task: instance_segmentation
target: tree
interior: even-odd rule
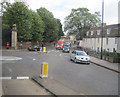
[[[62,28],[62,25],[59,19],[57,19],[57,22],[59,30],[58,33],[59,38],[60,40],[61,36],[65,36],[64,35]]]
[[[70,34],[75,34],[80,37],[77,37],[81,39],[85,36],[86,31],[90,29],[91,27],[95,27],[100,25],[101,22],[99,16],[100,18],[99,12],[95,12],[94,14],[91,14],[87,8],[80,8],[76,9],[72,9],[71,14],[69,15],[65,18],[65,22],[63,23],[65,23],[64,30],[68,32]]]
[[[28,14],[28,8],[27,7],[24,3],[20,2],[15,2],[17,3],[9,4],[7,5],[5,9],[6,9],[6,10],[3,15],[3,24],[10,26],[8,28],[12,29],[13,24],[16,24],[17,25],[18,35],[18,41],[22,41],[20,40],[25,41],[30,40],[32,38],[30,33],[30,29],[28,25],[27,26]],[[4,26],[3,27],[4,29]]]
[[[50,42],[58,40],[58,26],[57,21],[54,17],[52,13],[50,12],[45,8],[41,8],[37,9],[37,12],[43,21],[45,26],[45,30],[43,36],[44,37],[43,41],[45,42],[47,42],[45,41]]]
[[[16,24],[17,26],[18,37],[18,41],[42,41],[42,37],[44,30],[44,26],[43,22],[37,13],[33,11],[28,9],[28,8],[24,3],[20,2],[16,2],[12,4],[7,4],[7,6],[5,8],[6,10],[3,15],[3,34],[6,33],[8,33],[8,32],[4,32],[7,30],[8,31],[8,29],[10,34],[11,29],[10,31],[11,28],[12,29],[13,24]]]
[[[30,23],[31,33],[32,37],[32,41],[37,42],[38,41],[42,41],[43,39],[44,25],[43,21],[42,20],[37,13],[31,10],[28,11],[30,11],[29,14],[30,12],[29,16],[29,20],[28,20]]]

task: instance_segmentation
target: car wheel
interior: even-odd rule
[[[89,65],[91,63],[86,63]]]

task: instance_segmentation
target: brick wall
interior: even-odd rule
[[[50,46],[48,47],[54,46],[54,42],[49,43],[51,42],[44,42],[46,43],[40,42],[36,43],[30,42],[19,42],[18,41],[17,46],[19,50],[21,48],[21,44],[22,45],[22,49],[26,49],[30,46],[33,45],[31,46],[35,45],[42,46],[43,43],[44,45],[45,46]],[[56,44],[56,43],[55,42],[55,44]]]
[[[18,42],[17,45],[18,49],[22,48],[21,47],[21,45],[23,49],[25,49],[29,47],[29,46],[33,44],[30,42]]]

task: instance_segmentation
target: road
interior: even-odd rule
[[[42,53],[25,51],[9,52],[3,52],[3,57],[8,56],[14,59],[17,58],[19,58],[15,60],[11,60],[7,59],[2,61],[3,63],[2,67],[2,71],[3,77],[12,77],[12,79],[14,79],[19,76],[27,76],[31,77],[35,76],[39,76],[40,72],[40,64],[43,62],[48,62],[49,68],[49,77],[56,80],[61,83],[70,88],[82,93],[86,95],[118,95],[118,74],[114,72],[103,68],[91,63],[90,65],[75,63],[71,61],[70,62],[70,57],[69,53],[63,53],[59,50],[55,50],[55,48],[51,48],[53,49],[48,49],[48,53]]]

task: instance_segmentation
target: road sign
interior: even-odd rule
[[[40,77],[44,78],[42,77],[48,77],[48,63],[47,62],[43,62],[41,65],[41,68]]]
[[[46,52],[46,47],[43,47],[43,52]]]

